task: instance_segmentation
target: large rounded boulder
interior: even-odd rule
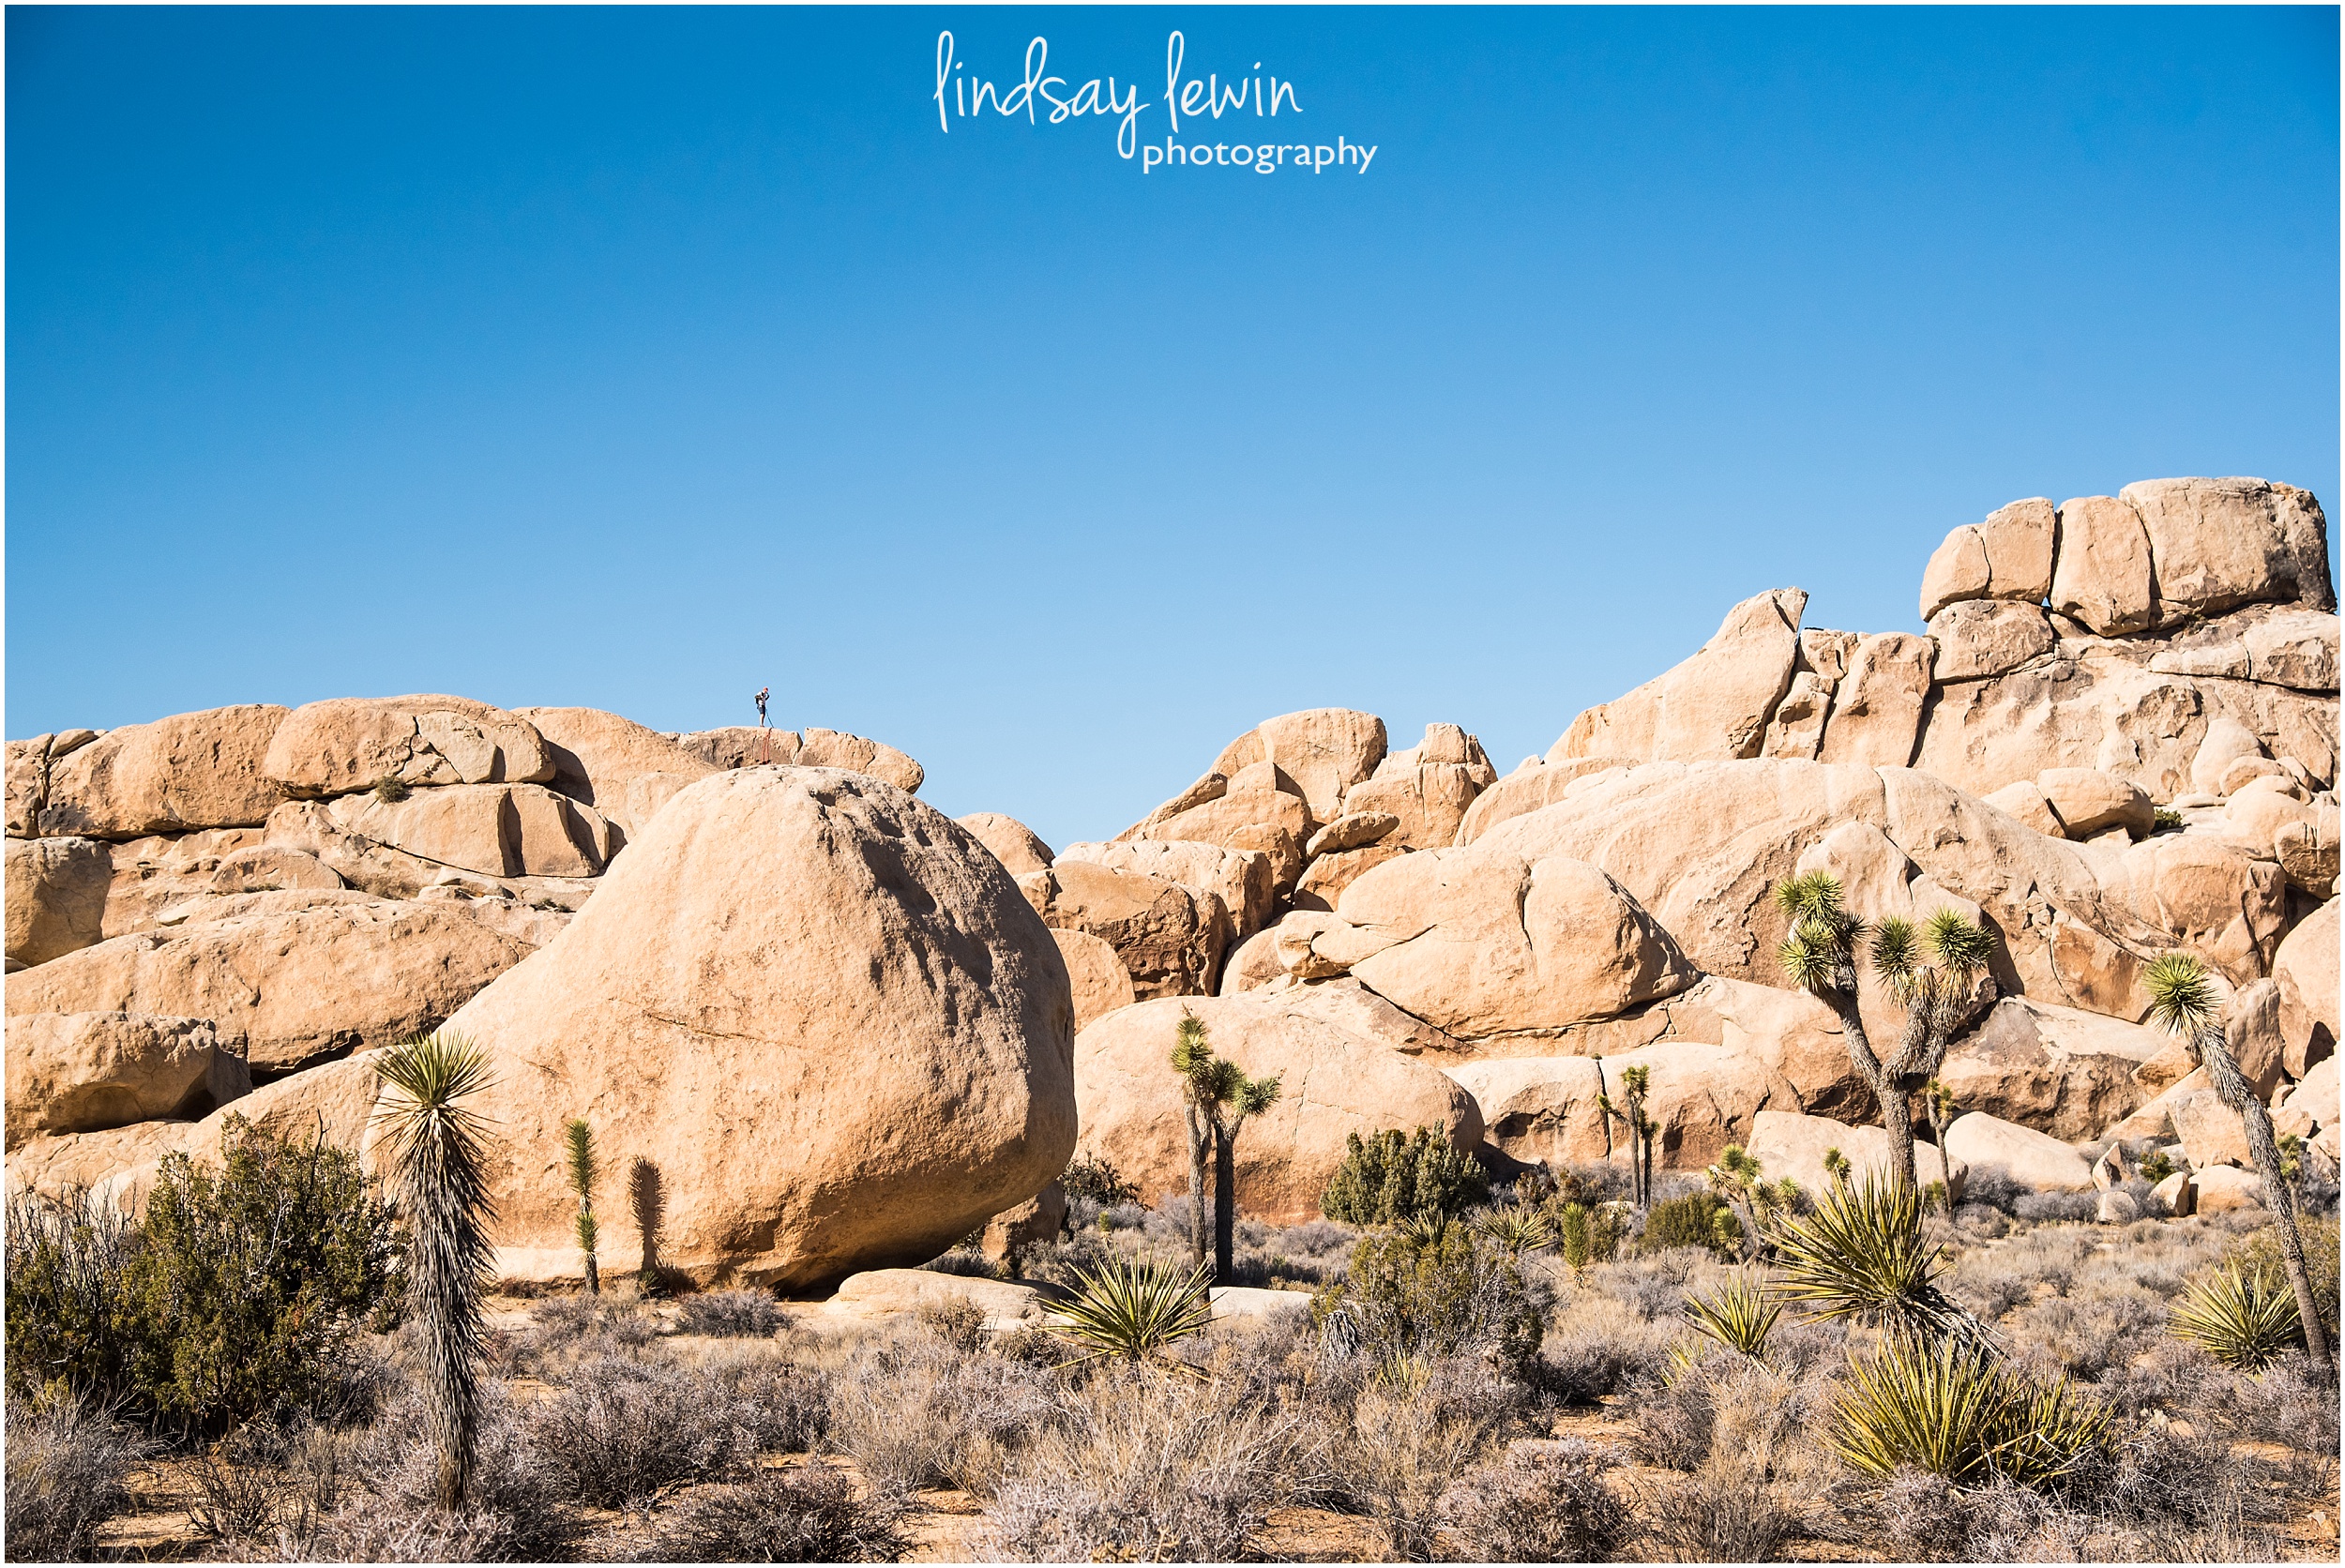
[[[1058,945],[998,861],[964,828],[889,783],[842,770],[760,766],[717,774],[678,792],[608,870],[594,899],[549,945],[474,998],[446,1027],[489,1048],[496,1078],[476,1108],[494,1123],[492,1171],[501,1272],[512,1279],[576,1279],[575,1203],[563,1178],[563,1123],[578,1116],[591,1123],[604,1171],[598,1193],[606,1263],[636,1262],[638,1246],[696,1279],[811,1288],[859,1270],[919,1263],[1044,1187],[1061,1172],[1075,1145],[1071,993]],[[633,1214],[653,1199],[647,1240]]]

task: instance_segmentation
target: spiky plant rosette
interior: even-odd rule
[[[2232,1261],[2192,1282],[2171,1311],[2171,1326],[2178,1335],[2201,1347],[2216,1362],[2242,1370],[2260,1371],[2302,1342],[2300,1316],[2290,1284],[2272,1271],[2246,1269]]]
[[[1685,1316],[1697,1332],[1754,1362],[1764,1364],[1767,1340],[1783,1309],[1781,1303],[1773,1299],[1747,1274],[1739,1274],[1711,1292],[1687,1296],[1684,1305]]]
[[[1778,909],[1791,920],[1791,929],[1778,951],[1778,964],[1794,986],[1808,990],[1843,988],[1853,984],[1853,954],[1865,930],[1864,924],[1844,908],[1841,883],[1828,872],[1815,871],[1778,883],[1774,897]]]
[[[1899,1329],[1932,1339],[1957,1337],[1985,1345],[1989,1337],[1984,1325],[1939,1289],[1937,1249],[1923,1233],[1923,1195],[1900,1182],[1883,1181],[1869,1173],[1857,1183],[1836,1183],[1821,1195],[1811,1214],[1778,1224],[1774,1236],[1779,1276],[1774,1289],[1779,1300],[1803,1304],[1815,1319],[1849,1318],[1889,1329]]]
[[[1824,1441],[1832,1452],[1860,1473],[1884,1478],[1908,1466],[1934,1474],[1959,1485],[1982,1485],[1998,1476],[2038,1490],[2054,1485],[2087,1466],[2109,1447],[2115,1426],[2110,1410],[2063,1380],[2035,1383],[2000,1364],[1982,1345],[1955,1338],[1929,1341],[1905,1331],[1891,1331],[1872,1354],[1851,1360]]]
[[[1153,1259],[1110,1259],[1095,1270],[1078,1272],[1079,1288],[1075,1299],[1058,1307],[1056,1332],[1093,1352],[1086,1360],[1107,1355],[1137,1361],[1203,1330],[1213,1318],[1209,1293],[1211,1272],[1204,1264],[1183,1268]]]
[[[2154,959],[2143,972],[2142,984],[2151,1003],[2150,1019],[2174,1034],[2191,1038],[2219,1023],[2222,1002],[2218,988],[2200,959],[2189,954],[2174,953]]]
[[[1551,1224],[1541,1211],[1532,1205],[1514,1203],[1488,1210],[1477,1219],[1475,1228],[1480,1234],[1512,1255],[1536,1252],[1553,1244],[1555,1237]]]

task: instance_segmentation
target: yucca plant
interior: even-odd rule
[[[565,1163],[569,1187],[579,1199],[575,1232],[582,1255],[585,1289],[589,1294],[599,1295],[597,1221],[592,1207],[592,1191],[596,1167],[590,1124],[582,1117],[565,1123]]]
[[[1711,1293],[1687,1296],[1684,1304],[1685,1315],[1699,1333],[1755,1362],[1765,1363],[1767,1338],[1784,1308],[1745,1275],[1738,1274]]]
[[[2234,1261],[2216,1269],[2189,1285],[2171,1313],[2170,1325],[2176,1335],[2200,1346],[2219,1364],[2247,1371],[2260,1371],[2300,1342],[2303,1322],[2292,1289],[2283,1282],[2262,1271],[2244,1269]]]
[[[1490,1209],[1485,1212],[1475,1223],[1479,1232],[1512,1256],[1537,1251],[1553,1244],[1555,1240],[1553,1229],[1545,1214],[1531,1205],[1517,1203]]]
[[[1917,1184],[1913,1135],[1914,1097],[1937,1073],[1951,1041],[1994,1003],[1998,988],[1987,972],[1994,939],[1986,928],[1952,909],[1936,911],[1919,928],[1901,917],[1885,918],[1870,927],[1844,906],[1841,884],[1834,876],[1819,870],[1788,880],[1776,887],[1776,902],[1793,925],[1778,952],[1778,965],[1794,986],[1819,997],[1838,1015],[1853,1063],[1868,1083],[1891,1143],[1891,1174],[1910,1185]],[[1872,968],[1904,1009],[1906,1018],[1896,1055],[1884,1063],[1873,1048],[1858,1005],[1859,950],[1867,950]]]
[[[2114,1430],[2111,1413],[2063,1380],[2039,1385],[2003,1367],[1983,1346],[1948,1339],[1929,1342],[1904,1332],[1891,1332],[1871,1355],[1852,1359],[1825,1438],[1826,1447],[1860,1473],[1885,1478],[1903,1466],[1922,1470],[1958,1485],[1984,1483],[1996,1475],[2040,1490],[2073,1473],[2108,1447]]]
[[[412,1230],[406,1266],[411,1313],[418,1325],[436,1465],[436,1500],[444,1510],[460,1507],[470,1481],[478,1412],[483,1307],[493,1255],[488,1228],[495,1216],[485,1176],[488,1123],[461,1103],[492,1084],[487,1052],[459,1035],[434,1032],[386,1051],[376,1071],[383,1089],[373,1114],[387,1151],[395,1192]]]
[[[1650,1067],[1639,1065],[1626,1068],[1621,1076],[1625,1109],[1615,1106],[1608,1093],[1598,1093],[1597,1101],[1600,1115],[1622,1123],[1630,1158],[1632,1199],[1638,1209],[1646,1209],[1651,1202],[1653,1141],[1659,1129],[1657,1123],[1645,1114],[1644,1105],[1650,1089]]]
[[[2175,953],[2155,960],[2143,974],[2154,1021],[2190,1043],[2223,1103],[2242,1117],[2249,1148],[2262,1180],[2265,1205],[2271,1212],[2307,1354],[2323,1372],[2335,1369],[2330,1347],[2306,1261],[2293,1195],[2284,1168],[2268,1109],[2247,1083],[2230,1048],[2215,983],[2196,957]]]
[[[1205,1232],[1203,1182],[1206,1156],[1210,1151],[1215,1171],[1213,1232],[1216,1278],[1228,1280],[1233,1270],[1234,1199],[1234,1147],[1245,1122],[1276,1103],[1281,1093],[1279,1078],[1250,1078],[1234,1063],[1214,1054],[1203,1021],[1186,1011],[1177,1028],[1171,1063],[1182,1079],[1185,1118],[1189,1139],[1192,1261],[1203,1262]]]
[[[1711,1190],[1725,1199],[1734,1212],[1743,1230],[1742,1255],[1747,1259],[1763,1245],[1767,1225],[1778,1215],[1791,1212],[1802,1197],[1797,1184],[1788,1176],[1771,1184],[1763,1179],[1763,1164],[1741,1145],[1729,1145],[1705,1173]]]
[[[1117,1355],[1136,1362],[1203,1329],[1213,1317],[1209,1292],[1210,1274],[1201,1262],[1185,1271],[1152,1259],[1143,1260],[1111,1258],[1095,1271],[1080,1271],[1076,1299],[1056,1309],[1061,1320],[1057,1332],[1092,1350],[1083,1360]]]
[[[1813,1318],[1850,1318],[1929,1339],[1962,1339],[1985,1348],[1990,1340],[1985,1326],[1939,1289],[1937,1249],[1924,1237],[1922,1195],[1908,1184],[1880,1180],[1869,1172],[1859,1183],[1836,1184],[1822,1195],[1810,1214],[1778,1224],[1773,1237],[1780,1274],[1775,1289],[1782,1300],[1808,1304]]]

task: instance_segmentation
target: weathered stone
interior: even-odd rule
[[[1231,780],[1232,792],[1238,791],[1237,776],[1245,769],[1269,762],[1306,804],[1308,822],[1289,826],[1299,840],[1308,836],[1308,823],[1330,822],[1340,813],[1344,792],[1371,776],[1385,756],[1387,740],[1383,720],[1375,716],[1339,708],[1323,708],[1290,714],[1267,720],[1226,746],[1210,771]],[[1170,834],[1143,823],[1148,837],[1197,837]]]
[[[128,839],[150,834],[258,823],[286,796],[265,775],[261,761],[286,709],[256,703],[186,714],[112,731],[60,758],[51,751],[38,826],[41,836]]]
[[[2060,507],[2060,534],[2050,594],[2051,608],[2103,635],[2116,635],[2144,629],[2156,623],[2151,541],[2139,513],[2127,500],[2102,496],[2072,499]]]
[[[2056,522],[2054,508],[2047,498],[2034,498],[2011,503],[1989,515],[1984,523],[1954,529],[1933,554],[1925,571],[1921,592],[1921,619],[1930,621],[1951,603],[1971,600],[2005,600],[2033,605],[2043,601],[2050,587]]]
[[[717,769],[708,760],[666,736],[620,716],[585,707],[535,707],[516,710],[514,716],[534,725],[542,735],[554,768],[551,788],[593,809],[627,836],[637,834],[675,792]]]
[[[975,1304],[985,1314],[987,1326],[996,1332],[1044,1319],[1045,1312],[1040,1292],[1031,1285],[950,1274],[916,1268],[883,1268],[855,1273],[841,1280],[809,1320],[819,1326],[827,1321],[860,1326],[915,1318],[923,1310],[961,1303]]]
[[[1962,1110],[1982,1112],[2067,1142],[2086,1139],[2146,1102],[2156,1089],[2136,1077],[2138,1068],[2157,1058],[2169,1043],[2163,1035],[2124,1020],[2020,997],[2002,998],[1978,1029],[1952,1045],[1937,1076]]]
[[[23,740],[6,742],[6,836],[16,837],[35,837],[39,831],[39,813],[46,796],[49,750],[53,735],[46,733]]]
[[[1566,856],[1525,858],[1485,844],[1404,855],[1375,868],[1343,890],[1339,917],[1374,941],[1378,950],[1351,964],[1351,972],[1372,990],[1452,1034],[1470,1037],[1529,1029],[1554,1028],[1618,1013],[1687,988],[1695,974],[1675,944],[1635,899],[1599,869]]]
[[[1868,1174],[1884,1180],[1890,1172],[1889,1134],[1878,1125],[1853,1125],[1826,1118],[1766,1109],[1755,1114],[1747,1152],[1761,1161],[1763,1177],[1770,1182],[1789,1176],[1809,1194],[1823,1193],[1828,1184],[1823,1156],[1828,1149],[1837,1148],[1850,1161],[1852,1181],[1862,1182]],[[1914,1150],[1917,1180],[1924,1184],[1946,1180],[1945,1163],[1938,1149],[1917,1139]],[[1966,1170],[1959,1160],[1955,1164],[1956,1184]]]
[[[1834,682],[1811,671],[1802,670],[1793,673],[1789,687],[1769,720],[1761,756],[1813,760],[1818,754],[1834,691]]]
[[[2336,614],[2294,606],[2253,605],[2229,614],[2180,627],[2163,651],[2152,655],[2148,666],[2155,671],[2188,675],[2256,681],[2312,693],[2329,693],[2337,690],[2338,671],[2338,624]]]
[[[2066,837],[2066,830],[2043,792],[2033,780],[2020,780],[1982,797],[1984,803],[2005,812],[2033,831],[2052,837]]]
[[[1611,757],[1567,759],[1554,763],[1536,757],[1527,759],[1518,769],[1478,794],[1460,822],[1455,842],[1460,846],[1472,843],[1494,826],[1566,798],[1570,787],[1578,780],[1637,765],[1637,760]]]
[[[1130,975],[1114,949],[1099,938],[1079,930],[1053,928],[1051,932],[1067,971],[1073,1005],[1074,1028],[1079,1031],[1095,1019],[1138,1000]]]
[[[804,730],[792,765],[852,771],[879,778],[913,794],[926,779],[923,766],[900,749],[861,736],[817,728]]]
[[[1929,619],[1929,632],[1935,646],[1933,678],[1941,683],[1978,679],[2002,674],[2052,651],[2056,641],[2043,611],[2035,604],[2014,604],[1976,598],[1949,605]]]
[[[2189,1173],[2177,1170],[2153,1186],[2151,1196],[2154,1208],[2171,1217],[2186,1217],[2194,1213],[2197,1192]]]
[[[95,839],[72,837],[8,838],[5,850],[6,960],[8,970],[45,963],[101,941],[106,903],[113,874],[107,845]]]
[[[2249,1164],[2252,1157],[2241,1117],[2222,1103],[2215,1089],[2206,1086],[2178,1096],[2170,1107],[2169,1116],[2190,1166],[2200,1168],[2220,1164]]]
[[[980,1244],[983,1255],[998,1263],[1010,1262],[1030,1247],[1057,1242],[1065,1226],[1067,1202],[1066,1189],[1055,1180],[1043,1188],[1039,1194],[991,1218],[983,1229]]]
[[[1163,879],[1064,857],[1050,868],[1016,878],[1016,885],[1048,927],[1084,931],[1101,939],[1116,951],[1141,998],[1207,994],[1216,977],[1225,938],[1225,912],[1215,897]]]
[[[1192,840],[1235,849],[1258,849],[1272,855],[1277,887],[1290,892],[1304,867],[1300,846],[1309,834],[1311,818],[1301,797],[1268,788],[1230,792],[1166,817],[1152,817],[1118,835],[1115,843],[1142,838],[1168,841]]]
[[[1476,1097],[1488,1142],[1518,1161],[1553,1165],[1627,1158],[1628,1140],[1622,1125],[1606,1118],[1597,1097],[1608,1093],[1616,1107],[1623,1103],[1622,1074],[1640,1065],[1650,1075],[1644,1111],[1656,1123],[1655,1168],[1696,1171],[1715,1162],[1729,1144],[1748,1142],[1758,1111],[1798,1109],[1800,1097],[1789,1081],[1750,1055],[1696,1042],[1670,1041],[1611,1057],[1515,1058],[1460,1063],[1443,1069]]]
[[[2095,1221],[2107,1225],[2129,1224],[2141,1217],[2141,1206],[2130,1193],[2121,1190],[2109,1190],[2099,1193],[2095,1204]]]
[[[2123,852],[2119,876],[2136,914],[2164,933],[2160,947],[2186,947],[2203,954],[2234,985],[2265,976],[2282,929],[2286,906],[2286,878],[2277,864],[2253,858],[2241,849],[2201,833],[2153,836]]]
[[[2216,1166],[2193,1171],[2188,1178],[2191,1194],[2189,1213],[2213,1214],[2238,1212],[2262,1207],[2262,1182],[2253,1172],[2227,1166]]]
[[[2320,1129],[2336,1125],[2339,1120],[2339,1087],[2337,1059],[2332,1056],[2310,1067],[2303,1080],[2291,1088],[2274,1111],[2275,1133],[2292,1133],[2308,1140]]]
[[[1225,955],[1218,993],[1227,997],[1267,985],[1283,977],[1287,972],[1280,958],[1278,946],[1280,925],[1275,924],[1246,939]]]
[[[724,726],[706,731],[662,736],[716,771],[760,765],[793,765],[802,743],[798,731],[767,726]]]
[[[2316,502],[2283,518],[2274,488],[2259,478],[2182,478],[2129,483],[2120,493],[2140,517],[2150,544],[2161,625],[2194,614],[2215,614],[2245,603],[2305,600],[2320,607],[2328,594],[2325,539],[2318,553],[2317,575],[2303,547],[2304,523],[2320,516]],[[2299,584],[2300,568],[2315,580]]]
[[[1818,755],[1825,762],[1904,767],[1913,759],[1923,710],[1931,688],[1935,649],[1931,639],[1902,634],[1881,634],[1859,639],[1847,674],[1838,685]]]
[[[260,773],[282,789],[270,807],[284,798],[325,798],[368,790],[388,777],[411,786],[550,781],[555,775],[555,762],[537,727],[515,715],[469,699],[435,694],[378,699],[337,699],[310,703],[285,714],[268,740]]]
[[[2279,1025],[2284,1044],[2283,1067],[2292,1076],[2303,1078],[2312,1066],[2334,1054],[2340,1031],[2339,979],[2339,902],[2334,897],[2290,931],[2277,949],[2271,971],[2279,989]]]
[[[437,865],[493,877],[521,876],[588,877],[599,874],[615,846],[609,824],[596,810],[539,785],[454,785],[413,792],[403,800],[389,804],[371,794],[345,796],[326,807],[331,818],[346,831]]]
[[[1785,589],[1759,595],[1735,606],[1702,649],[1670,671],[1624,696],[1580,714],[1548,755],[1550,763],[1582,758],[1626,756],[1653,761],[1747,758],[1759,755],[1770,716],[1788,690],[1798,655],[1798,625],[1808,599],[1804,590]]]
[[[2056,1138],[1975,1110],[1957,1117],[1947,1128],[1946,1152],[1951,1159],[1975,1171],[1998,1166],[2020,1184],[2038,1191],[2084,1191],[2093,1186],[2090,1164],[2073,1147]]]
[[[977,812],[956,819],[1014,875],[1047,869],[1056,858],[1052,850],[1017,819],[998,813]]]
[[[1292,899],[1295,910],[1332,911],[1346,888],[1367,871],[1409,852],[1403,846],[1387,842],[1321,856],[1311,861],[1296,886]]]
[[[1103,844],[1080,843],[1069,846],[1056,857],[1055,865],[1085,862],[1177,882],[1197,893],[1216,895],[1231,920],[1223,943],[1248,937],[1269,922],[1276,909],[1275,870],[1271,857],[1263,852],[1229,849],[1202,841],[1133,839]]]
[[[243,1059],[220,1048],[210,1020],[106,1013],[18,1015],[8,1019],[7,1037],[6,1139],[11,1151],[35,1135],[91,1132],[157,1119],[193,1120],[251,1092],[251,1077]]]
[[[1308,859],[1375,844],[1401,824],[1398,815],[1382,810],[1347,811],[1315,832],[1306,843],[1305,852]]]
[[[2154,827],[2155,805],[2141,789],[2125,780],[2090,767],[2047,769],[2035,780],[2071,839],[2085,839],[2113,827],[2121,827],[2133,838],[2146,837]]]
[[[258,1073],[283,1073],[338,1054],[391,1044],[436,1026],[531,949],[448,905],[365,903],[189,926],[176,930],[114,938],[7,979],[8,1014],[115,1012],[213,1019],[222,1047],[245,1057]]]
[[[641,1158],[655,1167],[665,1207],[658,1259],[698,1279],[810,1287],[862,1268],[924,1260],[1049,1184],[1072,1153],[1071,999],[1061,952],[998,862],[963,829],[898,788],[857,771],[763,767],[719,773],[679,793],[610,869],[594,898],[540,957],[474,998],[446,1027],[491,1046],[496,1078],[477,1108],[500,1128],[489,1171],[502,1273],[514,1279],[564,1278],[575,1274],[574,1209],[554,1172],[564,1121],[585,1115],[620,1171]]]
[[[1358,1033],[1307,1010],[1289,991],[1257,991],[1233,996],[1146,1001],[1100,1019],[1077,1037],[1075,1076],[1081,1108],[1082,1149],[1110,1158],[1150,1203],[1188,1185],[1188,1148],[1179,1096],[1169,1092],[1168,1055],[1183,1013],[1191,1012],[1207,1025],[1209,1045],[1252,1078],[1278,1077],[1282,1094],[1268,1109],[1249,1119],[1236,1149],[1236,1203],[1240,1214],[1273,1224],[1297,1223],[1318,1215],[1321,1196],[1345,1155],[1347,1135],[1430,1124],[1461,1150],[1479,1143],[1483,1128],[1472,1096],[1439,1072],[1402,1056],[1384,1038]]]

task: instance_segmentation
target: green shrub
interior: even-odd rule
[[[1997,1476],[2038,1489],[2056,1485],[2110,1451],[2115,1438],[2111,1413],[2065,1380],[2041,1384],[2005,1368],[1977,1343],[1950,1336],[1931,1344],[1907,1333],[1892,1331],[1870,1356],[1851,1361],[1825,1444],[1863,1474],[1887,1479],[1902,1466],[1921,1470],[1958,1484],[1974,1484]]]
[[[2142,1180],[2155,1185],[2165,1181],[2176,1172],[2173,1161],[2165,1150],[2159,1149],[2150,1153],[2141,1163],[2140,1171]]]
[[[1105,1210],[1139,1201],[1141,1196],[1137,1187],[1122,1178],[1112,1163],[1105,1158],[1078,1154],[1071,1159],[1059,1180],[1068,1200],[1088,1199]]]
[[[2302,1251],[2315,1300],[2333,1344],[2339,1330],[2340,1248],[2338,1217],[2300,1220]],[[2279,1292],[2292,1296],[2292,1289],[2288,1282],[2277,1229],[2266,1225],[2232,1252],[2231,1259],[2245,1269],[2268,1278]]]
[[[1556,1226],[1565,1262],[1577,1271],[1597,1262],[1610,1261],[1615,1255],[1627,1228],[1626,1209],[1622,1205],[1602,1202],[1595,1206],[1574,1201],[1561,1204],[1556,1211]]]
[[[2191,1283],[2171,1313],[2174,1334],[2199,1345],[2219,1364],[2247,1371],[2259,1371],[2304,1341],[2300,1317],[2292,1286],[2277,1267],[2267,1272],[2231,1261]]]
[[[1397,1224],[1409,1219],[1457,1214],[1488,1199],[1488,1176],[1472,1155],[1451,1148],[1445,1134],[1430,1126],[1419,1126],[1412,1135],[1385,1129],[1364,1140],[1356,1132],[1349,1136],[1347,1155],[1323,1195],[1322,1212],[1329,1219],[1362,1227]]]
[[[2171,807],[2158,807],[2154,810],[2153,833],[2163,833],[2182,830],[2184,826],[2184,821],[2179,811]]]
[[[266,1133],[232,1115],[223,1130],[220,1164],[196,1163],[181,1153],[166,1155],[147,1204],[141,1244],[127,1272],[127,1310],[137,1321],[134,1378],[140,1397],[161,1418],[191,1428],[216,1429],[282,1405],[311,1406],[340,1385],[349,1339],[363,1325],[389,1328],[397,1301],[393,1215],[349,1151]]]
[[[1684,1246],[1698,1246],[1709,1249],[1722,1259],[1736,1259],[1742,1250],[1743,1228],[1732,1206],[1717,1193],[1704,1191],[1688,1194],[1655,1204],[1649,1211],[1639,1250],[1651,1252]]]
[[[1346,1279],[1324,1289],[1313,1302],[1313,1320],[1326,1327],[1339,1319],[1340,1334],[1383,1365],[1462,1355],[1486,1357],[1511,1370],[1521,1370],[1536,1353],[1543,1333],[1543,1315],[1513,1257],[1462,1225],[1382,1232],[1366,1237],[1353,1249]]]
[[[141,1241],[136,1226],[112,1205],[75,1191],[59,1200],[22,1191],[8,1203],[6,1225],[6,1367],[8,1391],[17,1397],[68,1400],[83,1395],[108,1410],[133,1402],[137,1327],[128,1312],[128,1271]]]
[[[1782,1273],[1776,1293],[1784,1300],[1807,1304],[1815,1318],[1849,1318],[1932,1338],[1956,1336],[1983,1341],[1985,1328],[1938,1287],[1939,1263],[1936,1246],[1924,1235],[1922,1195],[1903,1183],[1868,1178],[1858,1184],[1838,1184],[1822,1195],[1812,1214],[1779,1227],[1773,1237]]]

